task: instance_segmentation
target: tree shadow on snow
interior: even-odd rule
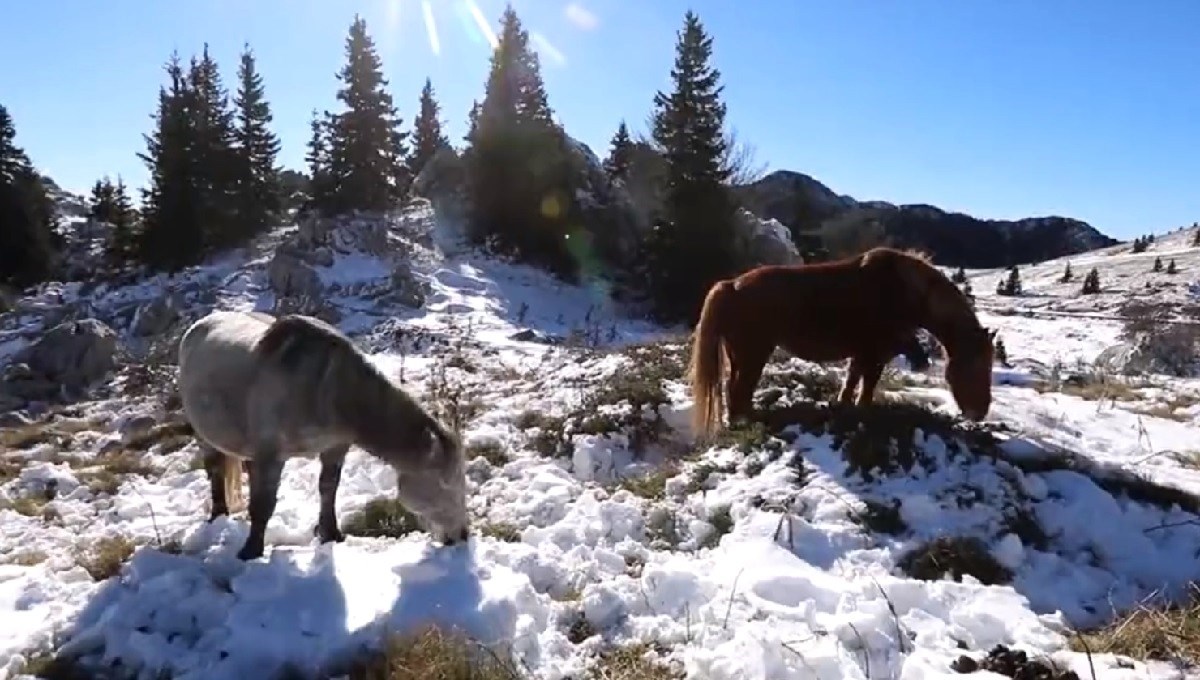
[[[207,678],[271,677],[272,671],[291,670],[306,676],[323,666],[327,658],[346,648],[351,642],[343,584],[348,566],[337,560],[331,547],[268,546],[266,561],[241,562],[234,556],[241,543],[236,541],[203,554],[172,554],[149,546],[139,549],[118,575],[104,582],[61,635],[57,658],[93,677],[119,676],[174,677],[189,672]]]

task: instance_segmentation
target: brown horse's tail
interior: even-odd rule
[[[734,290],[734,283],[728,279],[718,282],[711,287],[704,301],[699,320],[693,334],[689,372],[694,403],[693,412],[693,425],[696,433],[702,437],[710,435],[720,427],[722,411],[724,407],[721,386],[724,368],[724,318],[729,296]]]
[[[238,512],[243,508],[245,501],[243,494],[242,474],[243,466],[239,458],[222,453],[223,482],[227,508],[230,513]]]

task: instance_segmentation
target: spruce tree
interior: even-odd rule
[[[116,184],[108,183],[112,187],[111,196],[111,206],[107,221],[112,226],[105,245],[106,256],[112,266],[121,267],[135,260],[136,230],[137,216],[126,186],[122,178],[118,176]]]
[[[609,179],[613,181],[623,181],[627,179],[629,168],[632,162],[633,148],[633,143],[628,132],[626,123],[622,119],[611,141],[609,153],[603,164]]]
[[[205,235],[205,252],[239,244],[244,240],[238,215],[239,205],[237,190],[242,171],[236,140],[233,111],[217,65],[205,43],[200,60],[193,58],[188,78],[193,108],[190,118],[194,131],[194,145],[189,155],[194,166],[197,197],[196,210]]]
[[[1163,268],[1163,264],[1160,256],[1156,256],[1152,267],[1152,271],[1156,273],[1161,272]]]
[[[1069,260],[1065,265],[1063,273],[1059,280],[1060,283],[1066,283],[1070,282],[1073,278],[1073,273],[1071,268]]]
[[[116,185],[106,176],[102,179],[96,181],[92,188],[89,199],[88,214],[90,219],[97,222],[112,223],[117,210],[116,205]]]
[[[1177,274],[1177,267],[1174,258],[1171,258],[1166,269],[1166,274]]]
[[[654,297],[655,312],[664,320],[695,320],[710,284],[737,272],[733,226],[735,205],[726,187],[729,173],[723,162],[726,140],[723,132],[725,113],[719,71],[710,65],[713,44],[695,13],[688,11],[677,40],[675,61],[671,73],[675,91],[655,94],[651,136],[667,162],[663,216],[645,243],[643,278]]]
[[[1194,231],[1193,236],[1191,242],[1191,247],[1200,247],[1200,225],[1193,225]]]
[[[414,123],[412,138],[412,150],[409,160],[409,173],[414,179],[441,148],[449,146],[449,142],[443,132],[439,117],[440,107],[435,98],[430,78],[426,78],[419,100],[419,111]]]
[[[406,194],[411,180],[406,163],[408,133],[401,130],[402,119],[398,115],[391,95],[385,88],[388,82],[382,75],[382,63],[364,20],[356,15],[346,39],[346,64],[336,76],[343,85],[336,97],[346,106],[345,110],[329,117],[326,127],[328,135],[330,199],[325,212],[343,212],[352,210],[385,211]]]
[[[967,281],[967,276],[963,267],[960,266],[954,273],[951,277],[951,281],[955,283],[960,284]]]
[[[236,124],[234,132],[239,158],[239,180],[237,186],[237,200],[241,237],[246,238],[261,232],[279,217],[282,207],[282,187],[276,162],[281,142],[269,128],[273,116],[266,98],[262,76],[258,72],[254,55],[249,46],[245,45],[239,63],[238,76],[239,86],[233,102],[236,112]]]
[[[1086,295],[1097,294],[1101,292],[1100,280],[1097,268],[1093,267],[1084,278],[1081,290],[1081,293]]]
[[[572,225],[579,223],[574,181],[581,174],[572,168],[565,136],[553,121],[536,53],[529,47],[529,36],[510,4],[502,15],[497,46],[493,52],[483,100],[472,110],[464,162],[470,209],[467,219],[470,238],[544,267],[569,280],[578,275],[578,262],[571,249],[591,250],[586,234]]]
[[[311,114],[310,123],[310,132],[305,159],[309,169],[309,198],[303,209],[324,213],[330,213],[336,211],[329,145],[329,113],[323,115],[314,109]]]
[[[155,128],[151,134],[144,136],[147,148],[139,156],[147,166],[150,175],[148,187],[143,190],[142,229],[137,240],[137,258],[156,269],[175,270],[195,261],[207,243],[199,212],[198,177],[193,156],[197,143],[193,123],[194,99],[178,55],[173,53],[165,67],[170,83],[160,89],[158,107],[154,115]]]
[[[1009,268],[1007,276],[998,283],[996,293],[1000,295],[1009,296],[1018,296],[1022,294],[1022,286],[1018,269],[1015,265]]]
[[[23,149],[17,145],[15,125],[6,107],[0,104],[0,283],[22,287],[43,281],[52,273],[56,252],[56,211],[43,182]]]

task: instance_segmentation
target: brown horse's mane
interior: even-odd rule
[[[876,247],[861,254],[860,267],[870,267],[890,261],[915,296],[914,302],[926,305],[929,316],[926,320],[930,330],[946,347],[949,352],[953,352],[958,339],[965,333],[982,332],[982,328],[964,293],[939,269],[934,265],[932,256],[926,252],[914,249],[901,250],[888,247]]]

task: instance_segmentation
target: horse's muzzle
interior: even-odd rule
[[[449,533],[445,535],[443,542],[445,546],[453,546],[460,542],[466,542],[469,537],[469,529],[465,527],[456,533]]]

